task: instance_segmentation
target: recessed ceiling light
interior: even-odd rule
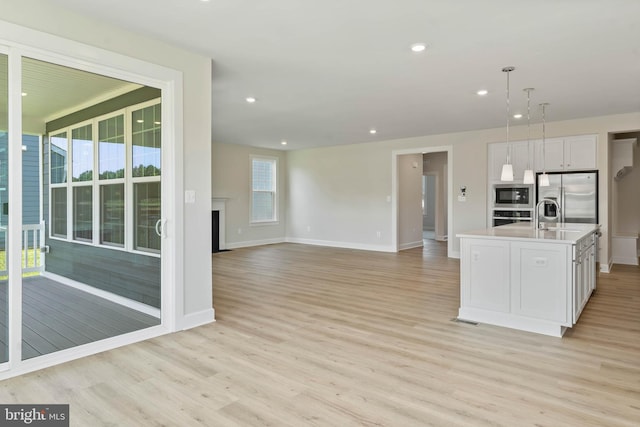
[[[287,145],[287,141],[283,141],[285,140],[281,141],[281,145],[284,145],[282,146]]]
[[[159,121],[155,121],[154,123],[155,125],[159,125],[162,123]]]
[[[375,129],[370,129],[369,132],[371,134],[376,134],[377,132],[377,130]]]
[[[247,97],[246,100],[246,102],[250,103],[254,103],[256,102],[256,98],[254,97]]]
[[[426,49],[426,45],[423,43],[415,43],[411,45],[411,50],[414,52],[421,52],[425,50]]]
[[[524,116],[520,113],[516,113],[518,114],[514,114],[513,116],[515,119],[519,119],[523,117]]]
[[[482,89],[477,91],[477,95],[482,96],[484,96],[488,94],[488,90],[486,90]]]
[[[143,119],[139,119],[135,121],[138,123],[144,123],[144,120]]]
[[[27,94],[26,92],[22,92],[21,94],[23,97],[28,95]]]

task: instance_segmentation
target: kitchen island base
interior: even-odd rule
[[[462,320],[484,323],[559,337],[575,324],[595,287],[596,245],[598,226],[591,224],[565,224],[553,230],[537,230],[527,225],[510,225],[461,234],[461,301],[458,318]]]

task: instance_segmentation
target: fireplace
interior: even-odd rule
[[[212,212],[212,253],[218,252],[226,249],[225,217],[226,215],[226,198],[212,198],[211,208]]]

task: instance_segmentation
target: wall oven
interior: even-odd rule
[[[534,194],[533,185],[521,184],[495,184],[493,187],[493,208],[506,208],[529,209],[533,208],[534,198]]]
[[[502,225],[523,222],[530,224],[532,220],[532,210],[493,210],[492,221],[494,227]]]

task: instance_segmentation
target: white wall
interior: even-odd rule
[[[38,0],[0,0],[1,19],[67,39],[84,43],[87,47],[77,50],[77,54],[100,63],[100,55],[94,51],[96,47],[180,71],[183,78],[183,110],[184,118],[182,132],[184,156],[179,173],[184,176],[184,188],[196,191],[196,203],[183,206],[184,223],[176,224],[176,231],[184,241],[184,252],[178,255],[184,260],[183,278],[184,295],[179,295],[177,300],[183,300],[183,312],[195,323],[202,318],[197,315],[210,311],[212,306],[210,241],[211,167],[210,163],[211,123],[211,59],[160,42],[134,33],[128,32],[82,16],[67,12],[50,2]],[[182,194],[177,198],[182,203]],[[55,45],[48,50],[56,50]],[[70,53],[61,51],[65,56]],[[15,33],[11,37],[20,37]],[[52,43],[46,42],[42,47]]]
[[[398,156],[398,185],[399,189],[398,194],[398,240],[399,250],[422,246],[423,245],[422,234],[422,209],[421,205],[422,195],[422,187],[423,163],[421,154],[409,154]]]
[[[453,226],[454,252],[459,252],[459,239],[455,238],[455,233],[485,227],[487,222],[487,143],[504,141],[504,128],[426,136],[396,140],[294,151],[288,153],[289,193],[287,237],[295,241],[312,241],[340,246],[385,250],[391,250],[391,206],[387,199],[391,192],[391,151],[433,146],[452,146],[454,150],[447,166],[453,169],[453,188],[467,187],[466,202],[453,201]],[[600,218],[604,235],[601,255],[603,260],[610,260],[609,246],[608,183],[608,133],[635,130],[640,126],[640,112],[547,123],[547,137],[589,134],[598,134],[598,167],[600,171]],[[526,139],[527,126],[514,126],[511,130],[512,140]],[[377,238],[377,231],[381,231],[381,237]]]
[[[287,235],[288,239],[295,242],[354,248],[391,251],[391,230],[390,226],[391,204],[391,163],[390,150],[382,143],[348,145],[293,151],[288,152],[288,208]]]
[[[227,249],[284,241],[286,218],[286,176],[287,160],[285,151],[263,149],[240,145],[213,143],[211,157],[212,167],[211,181],[213,198],[226,198],[226,245]],[[250,188],[251,170],[250,155],[259,155],[278,158],[278,166],[277,182],[278,204],[277,209],[279,218],[278,224],[250,225]]]

